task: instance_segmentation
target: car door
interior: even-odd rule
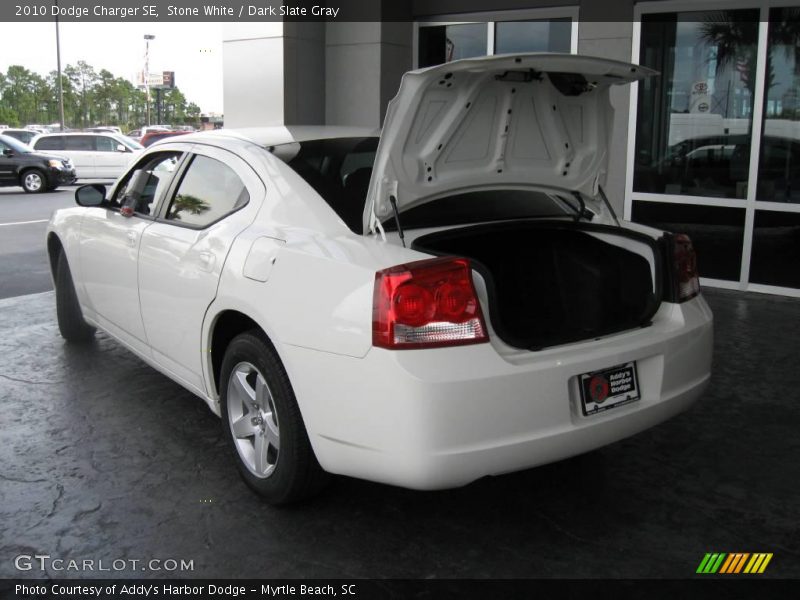
[[[96,152],[94,142],[94,136],[88,135],[65,135],[64,151],[59,153],[71,159],[76,171],[76,177],[79,179],[87,179],[96,178],[95,157]]]
[[[17,179],[16,173],[17,169],[18,159],[17,155],[6,154],[6,150],[13,153],[13,149],[8,145],[0,141],[0,186],[17,185]]]
[[[95,144],[96,150],[95,161],[96,177],[101,178],[117,178],[125,169],[132,156],[132,152],[127,148],[118,140],[110,136],[99,135],[95,137]],[[119,150],[120,146],[125,150]]]
[[[160,210],[158,220],[144,232],[140,252],[139,275],[139,294],[145,330],[155,361],[187,384],[203,393],[207,392],[203,383],[201,329],[206,310],[216,296],[219,278],[229,250],[235,238],[253,221],[265,192],[264,185],[255,172],[245,161],[229,151],[204,145],[196,145],[182,172],[178,174],[168,199]]]
[[[138,288],[139,249],[143,234],[154,222],[157,202],[163,197],[182,158],[182,152],[155,153],[141,160],[119,183],[105,207],[88,208],[81,227],[80,241],[81,280],[87,300],[87,308],[102,327],[144,354],[150,354],[140,311]]]

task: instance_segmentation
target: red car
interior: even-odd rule
[[[140,140],[140,144],[145,147],[147,147],[155,142],[170,136],[183,135],[191,132],[187,131],[154,131],[144,135]]]

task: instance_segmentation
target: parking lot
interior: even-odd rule
[[[53,211],[59,208],[74,206],[74,190],[76,186],[59,187],[56,191],[39,194],[25,194],[20,187],[0,187],[0,273],[0,298],[4,298],[46,291],[52,289],[44,241],[46,225]]]
[[[104,334],[89,348],[65,345],[58,333],[43,241],[44,223],[53,207],[71,205],[71,189],[37,196],[0,189],[0,225],[0,230],[0,400],[3,405],[0,456],[0,577],[43,577],[35,570],[20,573],[6,557],[41,552],[67,559],[192,560],[192,571],[168,575],[185,577],[585,578],[589,577],[690,578],[706,552],[774,552],[766,577],[800,577],[800,530],[797,519],[800,442],[800,374],[796,367],[800,329],[800,301],[783,297],[705,290],[716,317],[715,370],[711,387],[698,404],[670,422],[590,454],[522,473],[486,479],[458,490],[423,493],[341,478],[315,500],[288,510],[264,505],[240,480],[222,438],[220,424],[201,401],[144,364]],[[157,578],[165,573],[136,569],[114,573]],[[48,576],[93,576],[48,570]],[[486,418],[491,419],[491,402],[487,399]]]

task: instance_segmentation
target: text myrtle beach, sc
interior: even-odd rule
[[[229,17],[233,18],[252,17],[324,17],[337,18],[340,7],[318,6],[305,7],[286,5],[265,5],[243,4],[232,6],[217,4],[208,4],[200,6],[178,6],[174,5],[160,6],[153,5],[131,6],[117,6],[98,4],[90,7],[61,4],[49,6],[34,4],[30,5],[15,5],[16,16],[33,17],[53,16],[74,18],[91,17],[112,17],[121,18],[148,17],[157,18],[161,16],[174,17]]]

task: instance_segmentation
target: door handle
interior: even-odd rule
[[[202,269],[206,271],[211,271],[213,267],[215,260],[215,256],[212,252],[204,251],[200,253],[199,257]]]
[[[137,236],[135,232],[131,231],[127,231],[127,241],[129,246],[134,247],[135,247],[136,243]]]

